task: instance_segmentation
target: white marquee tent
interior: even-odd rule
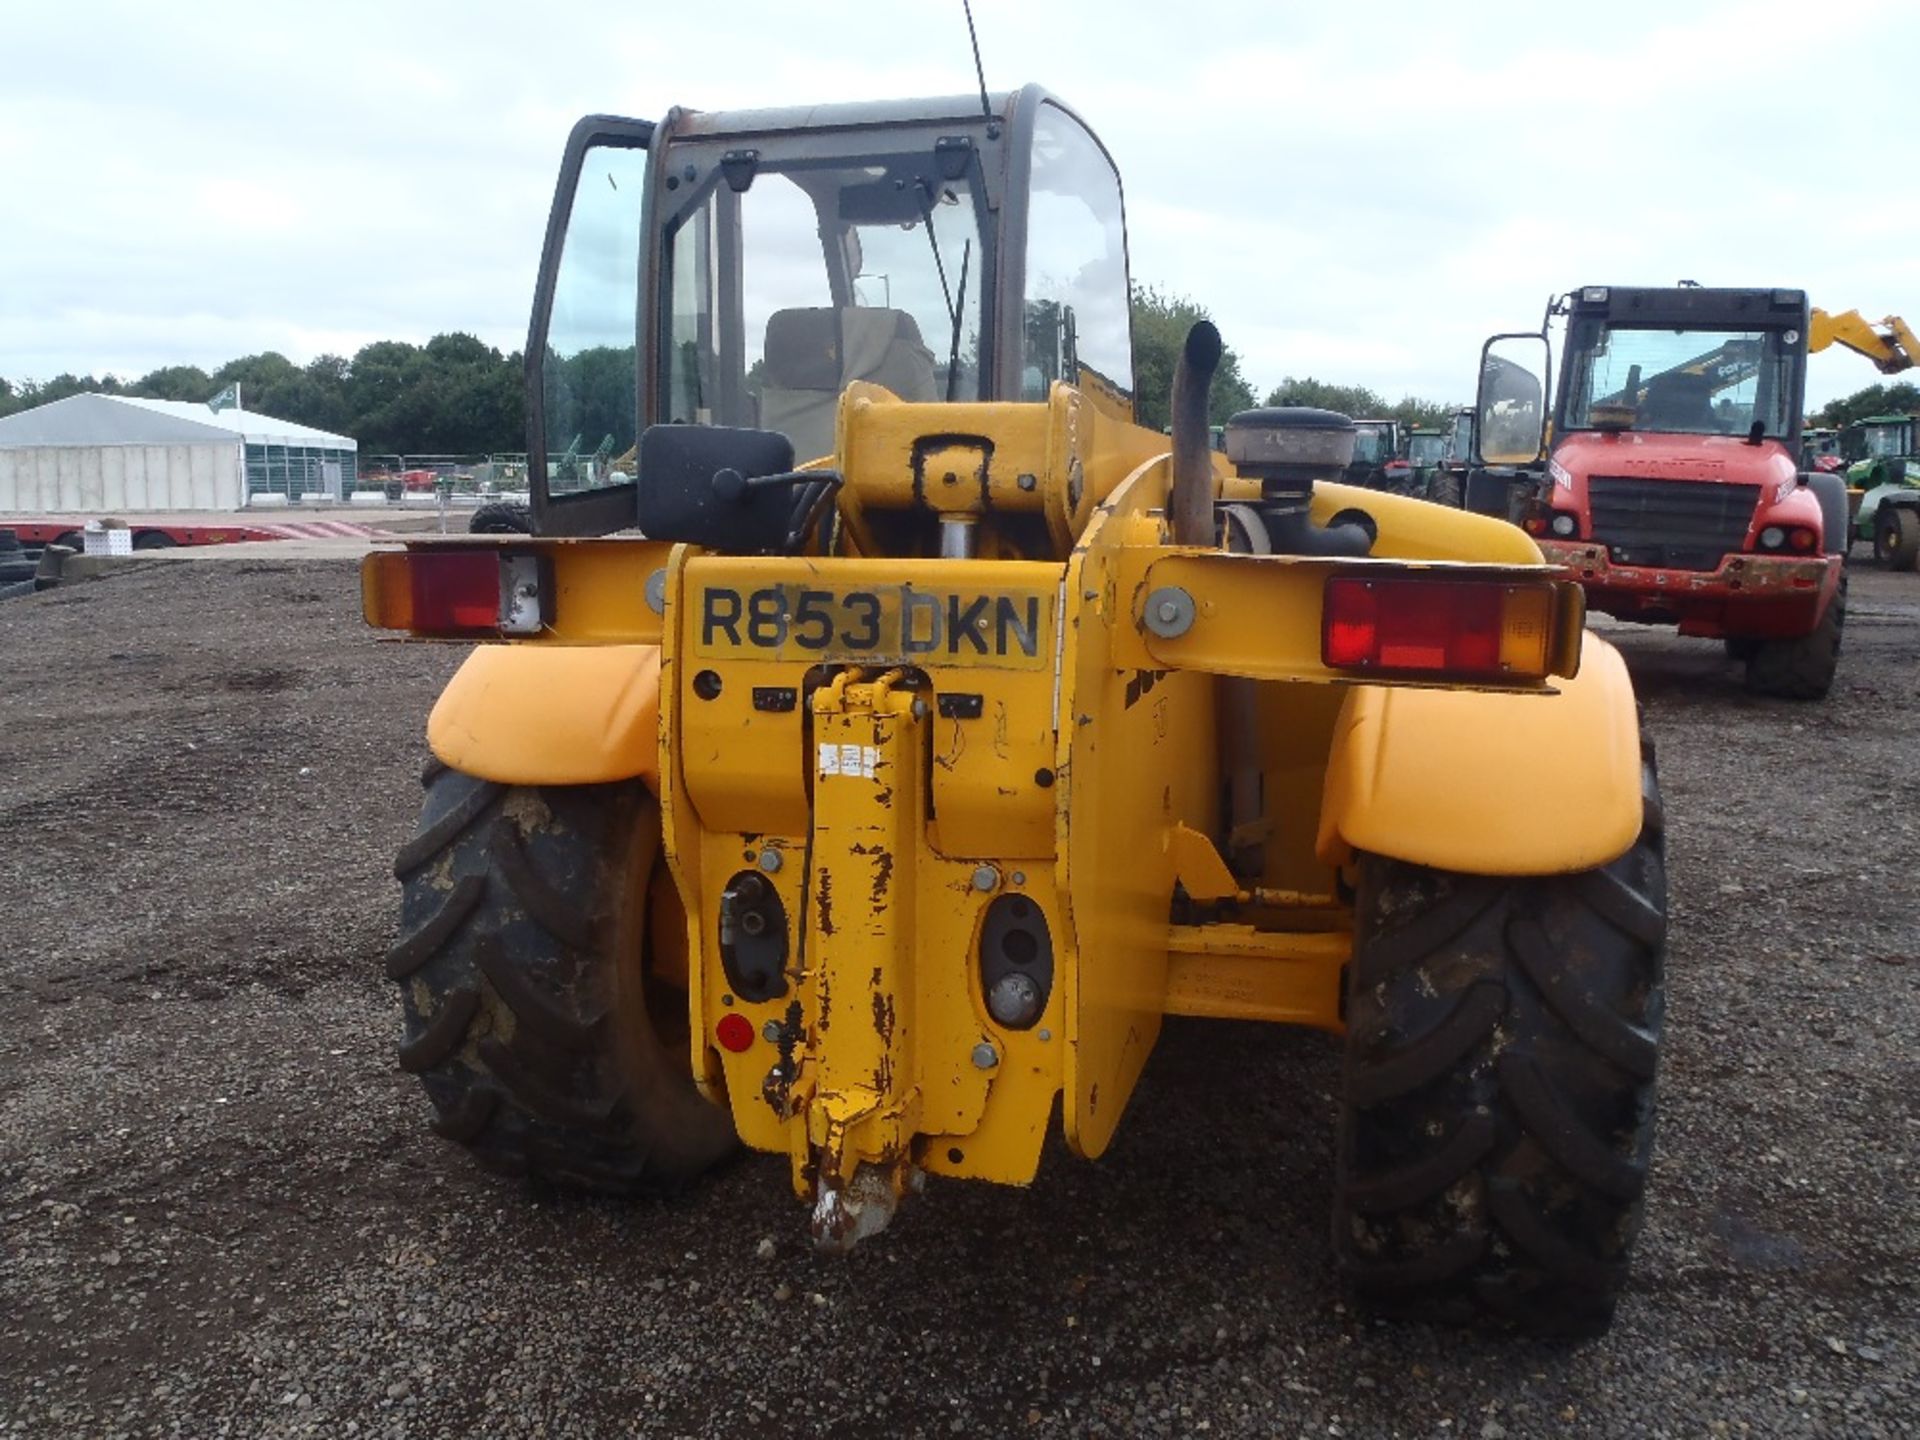
[[[215,411],[204,404],[93,393],[74,396],[0,419],[0,513],[19,515],[240,509],[256,494],[345,496],[356,485],[357,445],[352,439],[234,407]]]

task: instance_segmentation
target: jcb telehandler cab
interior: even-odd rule
[[[875,1231],[931,1176],[1028,1183],[1053,1125],[1087,1158],[1109,1146],[1167,1015],[1269,1020],[1346,1037],[1334,1245],[1358,1288],[1382,1308],[1573,1332],[1604,1326],[1623,1280],[1647,1178],[1666,933],[1661,811],[1621,659],[1583,630],[1580,594],[1511,526],[1330,482],[1351,459],[1353,424],[1325,411],[1251,411],[1211,450],[1205,396],[1220,337],[1196,326],[1179,366],[1172,440],[1136,425],[1121,182],[1103,147],[1071,111],[1033,87],[997,97],[581,122],[567,147],[528,342],[534,535],[411,541],[366,563],[363,603],[374,625],[481,643],[434,707],[422,823],[398,857],[402,927],[388,962],[406,1010],[400,1064],[421,1076],[442,1131],[491,1167],[611,1192],[685,1182],[739,1144],[785,1156],[821,1245],[842,1248]],[[544,453],[570,435],[613,436],[609,469],[555,474]],[[1554,737],[1555,803],[1518,756]]]

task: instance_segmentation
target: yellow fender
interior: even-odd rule
[[[1347,698],[1336,724],[1318,834],[1318,853],[1327,864],[1344,864],[1356,850],[1456,872],[1504,876],[1569,874],[1602,866],[1629,850],[1642,828],[1641,755],[1635,697],[1624,662],[1614,647],[1587,633],[1579,675],[1548,696],[1402,688],[1355,688]]]
[[[641,777],[657,792],[661,650],[655,645],[590,646],[486,645],[473,650],[435,704],[427,728],[433,755],[453,769],[491,781],[514,785],[577,785]]]

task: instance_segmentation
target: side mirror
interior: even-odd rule
[[[1550,347],[1545,333],[1496,335],[1487,341],[1482,352],[1475,412],[1473,459],[1479,465],[1527,466],[1541,460],[1546,429],[1546,382],[1550,369]]]
[[[793,524],[794,486],[813,478],[793,472],[794,454],[790,440],[780,432],[691,424],[657,424],[644,430],[639,447],[638,464],[647,481],[638,488],[638,522],[648,539],[699,545],[726,554],[779,553]]]

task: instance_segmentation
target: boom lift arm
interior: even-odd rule
[[[1832,316],[1817,307],[1812,310],[1808,347],[1809,353],[1818,353],[1836,342],[1864,356],[1884,374],[1897,374],[1920,362],[1920,338],[1900,316],[1889,316],[1876,323],[1865,320],[1857,309]]]

